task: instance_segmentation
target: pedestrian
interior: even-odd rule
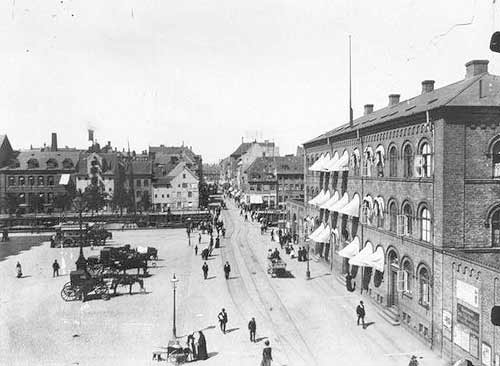
[[[244,220],[247,221],[248,221],[248,216],[245,212]]]
[[[225,334],[226,332],[226,325],[228,321],[228,317],[226,312],[224,308],[223,307],[221,311],[218,315],[218,318],[220,326],[221,331]]]
[[[211,246],[213,246],[214,242],[213,236],[211,234],[209,244]]]
[[[59,276],[59,269],[60,267],[57,261],[58,260],[54,260],[54,263],[52,264],[53,270],[53,277]]]
[[[409,363],[408,366],[418,366],[418,364],[419,364],[416,356],[414,355],[412,355]]]
[[[200,232],[198,238],[198,243],[201,244],[201,238],[202,240],[201,234]]]
[[[219,236],[217,236],[215,242],[215,248],[220,248],[220,240]]]
[[[198,245],[196,245],[194,249],[195,251],[195,255],[199,254],[198,253]]]
[[[22,276],[22,268],[20,262],[17,262],[16,267],[17,274],[17,278],[21,278]]]
[[[195,346],[194,333],[187,336],[187,347],[190,351],[192,355],[192,356],[191,360],[193,361],[197,360],[197,351]]]
[[[366,313],[365,314],[365,309],[363,301],[360,301],[360,302],[356,309],[357,317],[358,315],[357,322],[358,327],[359,325],[360,319],[362,322],[363,328],[365,328],[365,322],[364,320]]]
[[[229,279],[229,275],[230,275],[231,268],[228,262],[227,260],[224,266],[225,277],[227,281]]]
[[[225,238],[226,230],[223,226],[222,231],[222,237]]]
[[[256,332],[256,322],[254,317],[252,317],[252,318],[249,322],[248,327],[250,334],[250,341],[252,342],[256,342],[255,338]]]
[[[206,339],[202,331],[199,331],[198,334],[198,345],[197,356],[199,360],[206,360],[208,357],[206,341]]]
[[[206,262],[205,261],[202,267],[203,275],[204,275],[204,279],[206,280],[208,275],[208,270],[209,270],[208,266]]]
[[[271,349],[269,340],[266,340],[265,342],[265,346],[263,350],[262,357],[261,366],[271,366],[272,356],[272,347]]]
[[[272,229],[271,232],[270,236],[271,234],[271,241],[274,241],[274,229]]]

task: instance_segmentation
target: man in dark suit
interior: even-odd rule
[[[229,279],[229,275],[230,275],[231,268],[228,262],[226,260],[225,266],[224,264],[224,268],[225,276],[226,280]]]
[[[363,327],[364,329],[365,325],[365,320],[364,322],[365,314],[365,309],[363,301],[360,301],[360,304],[357,306],[356,311],[358,317],[357,319],[357,323],[358,327],[361,319]]]
[[[208,270],[209,270],[208,266],[206,262],[205,261],[202,267],[204,278],[206,281],[208,274]]]
[[[256,328],[256,322],[254,317],[252,317],[252,318],[249,322],[248,327],[250,334],[250,340],[251,342],[255,342]]]
[[[220,328],[223,333],[225,334],[226,332],[226,325],[228,321],[228,316],[224,308],[223,307],[221,311],[218,315],[218,319],[220,324]]]

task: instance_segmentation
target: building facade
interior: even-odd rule
[[[387,107],[373,112],[373,105],[366,105],[364,116],[305,143],[306,176],[305,191],[307,232],[314,243],[314,252],[325,260],[332,262],[334,270],[345,279],[350,290],[358,291],[378,305],[383,315],[394,324],[401,324],[430,346],[439,349],[454,360],[465,357],[478,364],[490,365],[497,364],[500,347],[497,331],[489,322],[489,311],[496,302],[498,263],[500,259],[500,197],[499,193],[500,171],[500,111],[499,104],[500,78],[487,72],[487,61],[478,60],[467,63],[465,80],[434,90],[434,81],[422,81],[422,94],[403,102],[399,102],[399,95],[391,94]]]
[[[168,172],[164,175],[160,172],[157,173],[153,183],[153,193],[152,200],[155,211],[160,212],[165,212],[169,209],[174,210],[190,210],[197,209],[199,205],[199,194],[198,190],[199,180],[195,173],[190,170],[184,162],[180,162]]]

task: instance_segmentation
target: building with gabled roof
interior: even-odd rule
[[[500,256],[500,117],[500,76],[489,74],[487,60],[474,60],[466,64],[465,79],[435,90],[433,80],[423,80],[421,95],[400,102],[398,93],[389,95],[388,105],[376,111],[371,104],[365,105],[364,115],[304,143],[306,167],[305,197],[306,217],[297,218],[307,223],[301,236],[311,238],[313,251],[318,258],[329,262],[343,281],[348,273],[347,286],[350,292],[354,281],[359,296],[369,299],[392,324],[400,324],[429,345],[456,360],[460,358],[470,359],[474,364],[492,364],[491,354],[500,354],[500,347],[494,340],[494,328],[489,319],[489,311],[495,303],[496,279],[500,274],[500,269],[487,259]]]

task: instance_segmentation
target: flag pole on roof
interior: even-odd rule
[[[352,92],[351,63],[351,35],[349,35],[349,83],[349,124],[351,128],[353,125],[353,118],[352,99]]]

